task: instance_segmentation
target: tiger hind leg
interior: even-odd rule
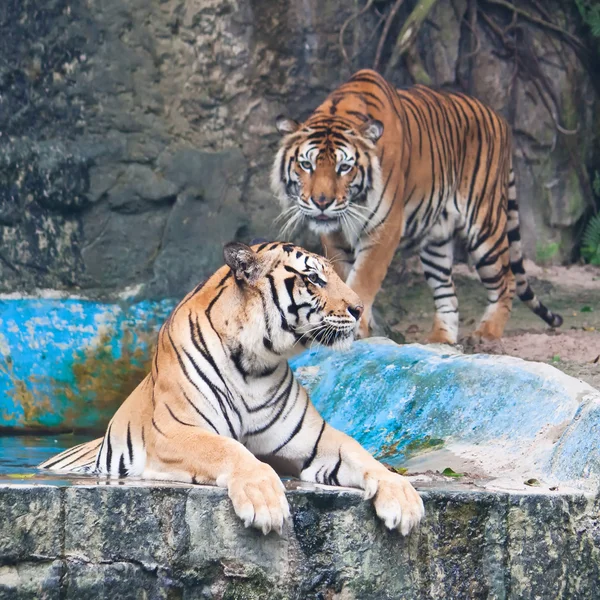
[[[502,337],[506,324],[510,316],[516,287],[515,278],[510,266],[508,237],[505,232],[499,237],[477,240],[469,249],[470,255],[476,267],[479,277],[487,292],[488,305],[478,327],[471,336],[472,341],[487,340],[495,340]]]
[[[435,312],[433,327],[427,339],[428,343],[438,343],[453,344],[457,343],[459,317],[458,308],[458,302],[452,277],[453,253],[453,236],[440,240],[430,240],[421,248],[420,257],[426,280],[433,293]]]

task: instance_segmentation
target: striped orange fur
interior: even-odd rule
[[[560,327],[563,318],[547,309],[531,291],[523,266],[514,175],[511,156],[511,132],[505,120],[481,102],[464,94],[433,90],[420,84],[409,89],[395,89],[374,71],[362,70],[333,92],[302,124],[290,119],[278,118],[278,130],[284,135],[272,169],[271,184],[282,205],[288,229],[302,224],[319,233],[328,257],[336,257],[335,268],[366,304],[359,335],[368,336],[372,306],[396,250],[419,251],[425,277],[433,292],[436,309],[429,342],[456,343],[458,334],[458,304],[452,277],[454,237],[461,237],[487,291],[488,306],[473,336],[492,340],[501,337],[512,308],[514,293],[550,326]]]

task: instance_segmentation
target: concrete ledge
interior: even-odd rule
[[[273,533],[266,537],[252,529],[245,529],[235,516],[223,489],[179,485],[103,484],[69,486],[0,484],[0,599],[39,598],[119,598],[314,599],[320,598],[354,600],[445,598],[598,598],[600,575],[600,500],[584,495],[492,493],[460,488],[422,490],[428,516],[419,530],[406,539],[387,531],[358,491],[288,483],[293,518],[282,538]]]

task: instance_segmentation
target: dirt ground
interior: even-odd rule
[[[564,322],[561,328],[553,330],[516,298],[503,340],[497,342],[480,344],[476,346],[462,345],[465,352],[480,352],[492,354],[504,354],[547,363],[600,389],[600,268],[587,265],[540,267],[526,260],[525,267],[534,291],[546,306],[562,315]],[[385,333],[398,341],[423,343],[431,327],[433,315],[433,302],[431,292],[423,277],[418,260],[410,258],[403,266],[390,272],[377,300],[375,315],[379,323],[385,323]],[[486,307],[485,291],[474,270],[460,263],[454,269],[460,314],[460,339],[465,338],[474,330]]]

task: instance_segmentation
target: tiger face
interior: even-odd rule
[[[331,233],[342,229],[351,237],[355,236],[368,216],[367,195],[380,182],[380,165],[374,151],[376,143],[383,133],[383,124],[376,120],[370,120],[359,126],[348,128],[348,122],[336,123],[335,119],[329,120],[326,127],[310,121],[302,125],[291,119],[279,118],[276,127],[284,136],[273,167],[271,178],[272,189],[283,205],[285,222],[282,232],[291,233],[299,224],[304,224],[317,233]]]
[[[254,327],[253,331],[259,331],[266,334],[266,340],[261,340],[270,352],[286,355],[292,348],[299,351],[315,342],[327,346],[341,348],[349,346],[355,337],[363,308],[360,298],[338,277],[329,260],[288,243],[273,242],[249,246],[238,243],[227,244],[224,249],[225,260],[239,285],[246,288],[245,293],[254,297],[254,302],[249,304],[251,313],[265,315],[265,327]],[[251,314],[244,318],[252,318]]]

